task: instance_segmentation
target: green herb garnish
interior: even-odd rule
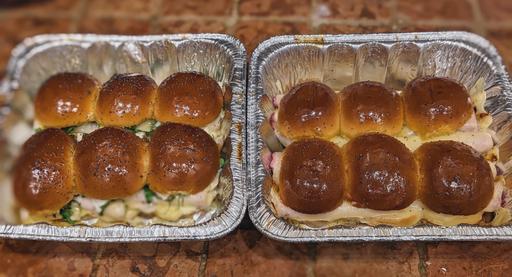
[[[61,129],[68,134],[71,134],[74,130],[76,127],[77,126],[72,126],[68,127]]]
[[[144,195],[147,203],[151,203],[156,195],[149,187],[150,186],[146,185],[143,187],[144,193]]]
[[[108,200],[108,201],[104,203],[104,204],[100,206],[100,211],[99,215],[101,216],[103,215],[105,210],[107,207],[112,201],[113,200]]]
[[[172,202],[176,200],[178,204],[178,206],[182,206],[184,201],[185,194],[177,193],[179,194],[170,195],[167,199],[168,202]]]
[[[74,201],[71,201],[64,206],[64,207],[60,209],[59,213],[66,222],[70,224],[74,224],[76,223],[75,221],[71,219],[72,213],[73,215],[72,209],[72,205]]]
[[[225,164],[225,162],[226,162],[224,158],[221,157],[220,160],[220,168],[223,168]]]
[[[137,125],[132,125],[134,126],[126,127],[127,131],[128,130],[134,133],[138,132],[137,131]]]
[[[35,131],[36,133],[40,132],[44,130],[43,128],[36,128]]]

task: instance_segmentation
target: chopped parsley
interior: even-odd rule
[[[137,125],[132,125],[134,126],[126,127],[127,131],[128,130],[134,133],[138,132],[137,131]]]
[[[72,126],[68,127],[61,129],[68,134],[71,134],[74,130],[76,127],[77,126]]]
[[[147,203],[151,203],[156,195],[149,187],[150,186],[146,185],[143,187],[144,193],[144,195]]]
[[[168,202],[172,202],[176,200],[178,204],[178,206],[182,206],[184,201],[185,194],[177,193],[179,194],[170,195],[167,199]]]
[[[220,168],[223,168],[229,161],[229,157],[226,152],[221,152],[220,157]]]
[[[70,202],[66,204],[63,208],[60,209],[59,213],[66,222],[70,224],[74,224],[76,223],[75,221],[71,219],[73,213],[72,210],[72,205],[74,201],[70,201]]]

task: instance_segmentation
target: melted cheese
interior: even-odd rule
[[[451,215],[439,213],[433,211],[427,208],[424,208],[423,213],[423,218],[427,221],[433,224],[443,226],[454,226],[462,224],[476,224],[481,221],[483,212],[476,213],[478,214],[463,216],[465,215]]]
[[[493,212],[497,210],[501,207],[502,197],[503,193],[505,189],[504,184],[504,178],[500,178],[495,181],[494,190],[494,192],[492,197],[491,200],[483,211],[486,212]]]
[[[214,200],[219,193],[217,189],[220,179],[220,169],[215,178],[203,191],[190,195],[182,195],[171,201],[167,200],[171,195],[164,195],[158,194],[151,203],[147,203],[143,190],[142,190],[131,196],[124,199],[112,200],[106,200],[94,199],[81,196],[75,197],[71,207],[71,219],[79,223],[100,226],[106,226],[116,223],[127,223],[134,226],[142,225],[146,223],[145,216],[156,217],[154,221],[160,223],[173,222],[187,217],[191,217],[198,212],[205,211],[212,208]],[[20,209],[20,216],[22,224],[28,224],[42,222],[51,222],[52,224],[62,219],[58,212],[52,211],[30,212],[24,209]],[[191,224],[194,224],[193,219]]]
[[[173,201],[169,201],[161,200],[156,203],[156,208],[155,215],[164,220],[174,221],[183,217],[188,216],[201,210],[204,210],[210,207],[218,192],[216,189],[219,183],[220,171],[219,172],[212,182],[202,191],[195,194],[183,196],[183,199],[176,199]],[[163,199],[167,199],[170,195],[158,195]]]
[[[422,208],[418,201],[413,202],[410,206],[401,210],[387,211],[381,211],[355,207],[345,200],[342,205],[329,212],[317,214],[306,214],[298,212],[286,206],[281,200],[276,191],[273,188],[270,193],[270,200],[277,216],[301,222],[307,222],[311,223],[345,221],[353,221],[367,224],[373,226],[381,225],[400,226],[414,226],[422,219]]]
[[[509,209],[500,207],[499,209],[495,211],[495,216],[491,223],[492,226],[499,226],[504,225],[510,222],[512,219],[511,211]]]
[[[479,78],[472,88],[469,91],[470,97],[473,104],[477,111],[477,113],[481,113],[485,112],[486,93],[485,92],[485,81],[483,78]]]
[[[330,141],[334,143],[339,147],[341,148],[342,147],[347,143],[349,142],[349,139],[345,137],[340,136],[336,136],[330,139]]]
[[[382,211],[355,207],[345,200],[342,205],[329,212],[317,214],[306,214],[298,212],[286,206],[281,200],[277,192],[273,188],[270,192],[269,198],[276,216],[304,223],[341,222],[353,222],[362,223],[373,226],[382,225],[398,226],[400,227],[417,225],[423,219],[428,222],[436,225],[445,226],[454,226],[462,224],[477,224],[481,222],[484,211],[492,212],[496,213],[495,217],[491,223],[496,226],[507,223],[512,217],[509,209],[505,209],[495,203],[500,203],[502,190],[498,183],[493,199],[483,211],[472,215],[452,215],[435,212],[426,207],[418,200],[414,202],[408,207],[402,210]]]
[[[217,144],[217,145],[222,146],[224,143],[226,139],[229,134],[231,123],[231,122],[228,117],[225,116],[225,112],[226,111],[222,110],[218,117],[208,124],[201,128],[204,130],[214,139]]]
[[[407,136],[401,136],[395,137],[403,143],[412,151],[416,150],[422,144],[426,142],[445,140],[451,140],[464,143],[472,147],[477,151],[481,153],[484,153],[492,149],[494,143],[492,137],[490,133],[486,131],[480,131],[466,132],[458,131],[454,133],[449,135],[435,137],[430,139],[422,140],[419,136],[415,135]]]

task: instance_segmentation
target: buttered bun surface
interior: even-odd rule
[[[139,124],[148,119],[152,118],[153,114],[153,104],[156,93],[157,87],[156,83],[149,77],[141,74],[133,73],[128,74],[116,74],[102,86],[98,98],[96,110],[96,119],[100,125],[107,126],[127,127]]]
[[[398,133],[402,129],[404,121],[403,106],[402,101],[398,93],[380,83],[371,81],[366,81],[353,84],[346,87],[339,93],[340,101],[340,128],[342,133],[349,137],[354,137],[358,135],[370,132],[378,132],[393,135]]]
[[[126,197],[131,195],[143,188],[146,179],[148,162],[147,147],[144,141],[131,132],[123,129],[111,127],[106,127],[97,130],[87,135],[79,142],[75,156],[76,174],[77,185],[79,193],[91,198],[100,199],[114,199]]]
[[[416,200],[418,187],[418,168],[413,155],[407,147],[395,138],[384,134],[376,133],[371,133],[356,137],[344,146],[343,152],[347,190],[346,194],[348,199],[356,206],[378,210],[399,210],[405,208]]]
[[[334,91],[326,85],[316,82],[306,82],[293,87],[280,101],[279,106],[277,124],[277,128],[280,133],[286,137],[292,140],[303,138],[310,138],[314,137],[328,139],[335,136],[339,133],[339,103],[336,95]]]
[[[82,124],[94,120],[94,115],[95,103],[99,89],[99,85],[98,81],[88,74],[64,72],[53,75],[42,84],[37,93],[34,100],[35,118],[43,127],[58,127],[60,128]]]
[[[180,72],[172,75],[163,81],[158,88],[154,112],[156,120],[163,122],[168,122],[181,123],[201,127],[206,125],[218,117],[223,107],[223,93],[221,88],[215,80],[208,76],[200,73],[192,72]]]
[[[408,127],[423,137],[430,137],[447,134],[454,132],[465,124],[472,114],[473,110],[469,95],[465,87],[461,84],[451,79],[440,77],[419,77],[408,83],[403,92],[406,122]]]
[[[341,150],[333,143],[325,140],[317,139],[305,139],[296,141],[291,144],[284,150],[280,170],[278,187],[281,200],[287,206],[299,212],[304,213],[313,214],[327,212],[334,209],[342,203],[343,191],[343,172]]]
[[[165,123],[157,128],[154,133],[150,142],[150,169],[148,177],[148,182],[152,190],[163,194],[167,194],[175,192],[181,192],[193,194],[204,190],[214,179],[220,167],[220,153],[216,143],[203,129],[187,125],[174,123]]]
[[[19,204],[26,209],[33,211],[39,211],[43,210],[56,211],[66,205],[74,196],[75,192],[73,161],[73,156],[75,149],[75,142],[63,131],[59,129],[50,128],[42,131],[32,136],[24,143],[20,155],[15,163],[13,170],[13,180],[14,194]]]
[[[477,152],[471,147],[459,142],[451,141],[437,141],[424,144],[415,151],[415,156],[418,161],[420,168],[420,199],[427,207],[436,212],[453,215],[470,215],[481,211],[487,206],[493,195],[494,189],[494,185],[493,176],[488,162]]]

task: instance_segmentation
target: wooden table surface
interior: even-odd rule
[[[428,1],[396,0],[389,1],[369,0],[200,0],[109,0],[41,0],[22,5],[6,4],[13,1],[2,0],[0,4],[0,76],[3,75],[11,49],[25,37],[41,33],[78,32],[125,34],[142,34],[220,32],[236,36],[245,44],[249,54],[263,39],[280,34],[401,32],[412,31],[464,30],[475,32],[487,38],[498,48],[508,68],[512,67],[512,0],[432,0]],[[207,242],[117,244],[43,242],[8,240],[0,240],[0,276],[227,276],[457,276],[512,276],[512,242],[435,242],[289,244],[270,240],[258,233],[246,217],[241,227],[225,238]]]

